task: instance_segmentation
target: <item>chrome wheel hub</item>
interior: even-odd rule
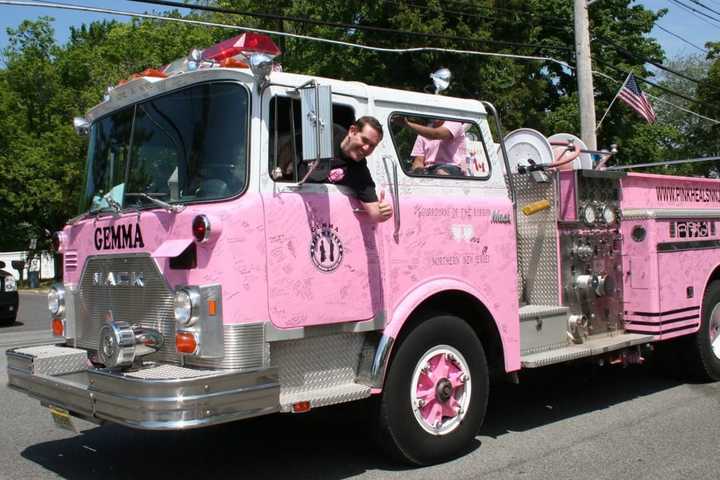
[[[455,430],[462,422],[467,412],[471,396],[471,382],[469,366],[462,354],[456,349],[447,345],[439,345],[430,349],[423,355],[415,366],[410,387],[410,398],[414,416],[419,425],[427,432],[433,435],[445,435]]]

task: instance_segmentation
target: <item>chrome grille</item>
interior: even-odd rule
[[[264,323],[254,323],[252,324],[242,324],[224,325],[224,347],[225,357],[218,359],[206,359],[189,356],[185,357],[185,365],[215,369],[236,369],[241,370],[268,367],[269,349],[265,340]]]
[[[96,350],[99,342],[99,331],[111,311],[113,320],[159,330],[166,341],[161,350],[149,357],[158,360],[178,362],[175,346],[175,324],[173,306],[174,296],[152,258],[146,254],[140,255],[114,255],[89,257],[84,268],[79,285],[79,308],[77,314],[77,345],[81,347]],[[142,287],[129,285],[107,285],[106,279],[109,272],[124,274],[142,273]]]

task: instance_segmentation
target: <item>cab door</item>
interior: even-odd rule
[[[262,156],[260,173],[266,233],[269,309],[270,319],[277,328],[289,328],[368,320],[383,311],[382,300],[383,296],[380,273],[381,257],[376,225],[362,212],[361,205],[352,195],[349,189],[328,182],[297,184],[297,174],[288,168],[286,158],[278,159],[280,155],[303,150],[293,143],[302,140],[292,133],[292,125],[295,121],[295,133],[302,132],[299,118],[300,102],[292,98],[291,87],[273,86],[265,90],[262,102]],[[364,114],[364,107],[352,97],[334,95],[334,121],[347,128],[347,123]]]

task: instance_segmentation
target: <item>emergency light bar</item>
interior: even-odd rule
[[[158,69],[147,69],[142,72],[133,74],[128,80],[121,80],[117,86],[121,86],[133,80],[142,79],[148,81],[157,81],[175,74],[200,69],[217,67],[234,68],[251,68],[259,83],[266,81],[271,70],[280,70],[279,65],[273,64],[272,60],[282,52],[268,35],[251,32],[247,32],[223,41],[203,50],[193,49],[188,56],[176,60]]]

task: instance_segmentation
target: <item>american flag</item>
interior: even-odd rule
[[[656,119],[656,115],[651,104],[644,93],[640,89],[633,74],[631,72],[628,76],[619,93],[619,97],[642,116],[648,123],[654,123]]]

